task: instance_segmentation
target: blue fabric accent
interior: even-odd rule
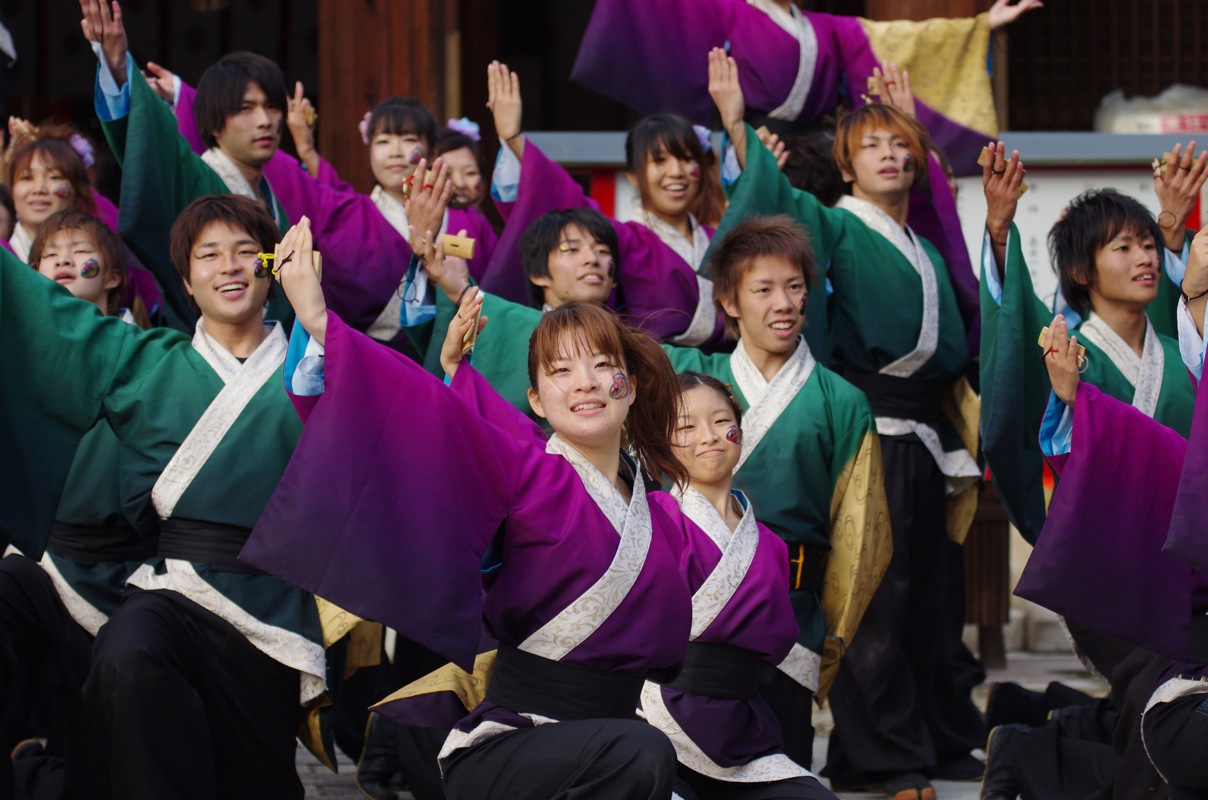
[[[1054,456],[1067,454],[1071,451],[1072,439],[1073,410],[1051,393],[1050,400],[1041,423],[1039,438],[1041,449],[1046,456]]]
[[[736,152],[728,133],[723,133],[721,147],[723,155],[720,172],[723,186],[728,187],[734,184],[741,176],[742,170],[739,165]]]
[[[107,64],[99,43],[93,42],[92,47],[98,58],[98,65],[94,103],[98,118],[104,122],[111,122],[129,115],[131,100],[130,86],[133,79],[134,61],[131,55],[127,52],[127,73],[125,83],[119,88],[114,77]]]
[[[512,150],[503,142],[497,156],[491,187],[491,195],[496,201],[509,203],[517,201],[521,176],[521,163]]]
[[[313,396],[321,394],[325,391],[324,360],[323,349],[296,319],[290,337],[283,372],[285,386],[294,394],[300,396]]]
[[[422,300],[413,296],[415,292],[414,283],[420,264],[418,257],[413,254],[409,263],[402,286],[403,300],[400,309],[400,326],[407,327],[422,324],[435,318],[436,314],[435,294],[431,282],[426,285],[425,296]]]
[[[999,277],[991,242],[990,235],[987,230],[984,235],[982,260],[985,285],[989,293],[996,304],[1001,306],[1003,291],[1002,282]],[[1009,254],[1010,234],[1008,235],[1006,250]]]
[[[749,501],[744,493],[740,490],[732,488],[731,493],[739,502],[744,512],[749,508]]]

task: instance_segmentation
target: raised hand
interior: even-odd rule
[[[463,293],[470,284],[468,264],[464,259],[444,255],[443,244],[431,229],[420,230],[411,225],[411,240],[413,244],[413,251],[423,266],[430,280],[442,289],[448,298],[455,303],[462,299]],[[467,231],[463,228],[458,235],[465,236]],[[419,249],[418,244],[424,245]]]
[[[1073,407],[1080,378],[1081,365],[1078,350],[1077,337],[1069,337],[1067,326],[1063,315],[1057,315],[1049,325],[1045,345],[1044,361],[1049,375],[1053,391],[1059,399],[1069,407]]]
[[[1015,22],[1022,14],[1035,9],[1042,8],[1044,4],[1041,0],[1020,0],[1015,5],[1011,4],[1012,0],[997,0],[988,12],[990,30],[996,30]]]
[[[1180,254],[1184,243],[1186,222],[1198,199],[1202,188],[1208,177],[1208,151],[1201,152],[1198,158],[1194,157],[1196,143],[1191,141],[1184,152],[1181,142],[1172,148],[1168,162],[1164,165],[1156,159],[1152,163],[1154,188],[1161,207],[1158,220],[1166,247]]]
[[[324,344],[327,322],[325,298],[318,277],[313,268],[313,241],[309,218],[305,216],[288,230],[278,246],[274,266],[278,280],[296,314],[298,321],[320,345]]]
[[[98,42],[101,46],[108,66],[113,75],[118,86],[122,86],[126,80],[128,42],[122,19],[121,5],[115,0],[110,3],[105,0],[79,0],[83,17],[81,25],[84,36],[89,42]]]
[[[522,157],[523,150],[522,117],[523,107],[519,79],[517,74],[509,70],[507,66],[497,61],[493,61],[487,67],[488,95],[487,107],[492,111],[497,135],[509,146],[518,157]]]
[[[420,159],[410,179],[414,181],[405,203],[409,223],[416,231],[439,231],[442,225],[444,214],[453,191],[451,182],[448,176],[448,168],[440,157],[432,162],[430,171],[426,159]],[[412,247],[417,253],[426,248],[415,246],[417,242],[413,238]]]
[[[176,75],[169,69],[161,66],[153,61],[147,61],[147,68],[143,70],[143,78],[159,98],[170,105],[176,101]]]
[[[484,295],[481,289],[471,289],[461,298],[457,314],[450,322],[440,354],[440,363],[445,372],[450,378],[454,376],[463,359],[463,346],[476,325],[478,333],[486,326],[488,317],[479,317],[482,307]]]
[[[994,241],[1005,242],[1015,215],[1020,195],[1020,186],[1026,171],[1019,157],[1018,151],[1012,151],[1010,158],[1005,158],[1005,145],[1001,142],[992,142],[988,145],[991,156],[983,167],[983,187],[987,202],[986,228]]]
[[[780,138],[777,134],[772,133],[765,127],[761,127],[756,130],[756,134],[760,141],[772,154],[776,158],[778,167],[782,170],[787,162],[789,155],[786,144]]]
[[[880,67],[874,67],[869,89],[872,100],[888,105],[894,106],[912,118],[916,118],[915,100],[911,87],[909,73],[888,62],[883,62]]]
[[[304,163],[312,176],[318,175],[319,159],[314,140],[314,127],[318,115],[309,99],[305,97],[303,84],[299,81],[295,85],[293,95],[289,98],[286,121],[295,145],[299,157]]]
[[[8,142],[3,148],[3,154],[2,158],[3,164],[7,166],[16,151],[25,144],[36,139],[39,132],[37,126],[22,118],[10,116],[8,122],[7,130],[8,134]]]
[[[745,100],[739,79],[737,62],[721,48],[714,48],[709,54],[709,76],[708,91],[720,113],[723,126],[733,137],[734,128],[742,128],[745,112]]]
[[[1191,242],[1190,252],[1182,283],[1181,290],[1187,301],[1187,306],[1202,338],[1204,332],[1205,309],[1208,304],[1208,225],[1198,232]]]

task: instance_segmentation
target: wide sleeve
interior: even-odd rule
[[[315,247],[323,253],[323,290],[328,306],[355,329],[363,331],[373,324],[402,282],[412,255],[409,244],[382,215],[370,197],[360,193],[336,190],[310,177],[297,160],[278,150],[265,168],[265,175],[289,219],[310,218]]]
[[[982,261],[980,369],[982,449],[991,473],[993,484],[1012,521],[1027,541],[1035,543],[1046,516],[1043,488],[1043,459],[1037,437],[1051,387],[1041,356],[1043,352],[1036,344],[1041,329],[1051,321],[1051,314],[1035,293],[1023,254],[1019,230],[1013,226],[1009,235],[1007,257],[998,298],[990,288],[998,283],[990,272],[995,269],[988,245]]]
[[[618,296],[617,306],[621,316],[654,338],[668,340],[685,332],[690,326],[701,298],[698,278],[692,266],[659,239],[657,235],[638,222],[622,223],[610,220],[617,234],[619,247],[616,283]]]
[[[1015,593],[1087,627],[1181,661],[1190,661],[1190,627],[1195,577],[1191,566],[1163,551],[1188,444],[1177,433],[1083,381],[1078,387],[1074,411],[1072,447],[1053,498],[1043,533],[1030,556]],[[1138,476],[1144,476],[1144,491],[1138,491]]]
[[[1208,474],[1208,391],[1204,391],[1201,379],[1192,420],[1186,458],[1179,478],[1175,505],[1164,550],[1182,560],[1203,573],[1208,573],[1208,494],[1205,490],[1205,478]]]
[[[203,137],[197,126],[194,110],[194,102],[196,95],[195,89],[177,77],[180,82],[180,90],[173,109],[177,122],[178,132],[189,144],[192,150],[199,155],[205,152],[206,148]]]
[[[527,282],[520,256],[519,243],[524,232],[530,224],[547,212],[574,207],[587,207],[599,210],[598,203],[585,195],[578,183],[559,165],[550,159],[531,141],[525,141],[517,198],[514,203],[498,204],[502,215],[506,209],[506,223],[484,274],[482,285],[484,290],[514,302],[525,303],[528,297]]]
[[[343,192],[355,192],[356,190],[353,185],[343,180],[334,166],[321,156],[319,156],[319,167],[317,173],[314,177],[318,182],[335,190]]]
[[[893,547],[879,442],[874,421],[866,400],[853,390],[848,398],[836,396],[830,406],[834,418],[832,425],[840,435],[834,450],[831,467],[833,489],[830,506],[831,549],[820,594],[826,627],[826,633],[817,696],[824,699],[834,679],[843,653],[849,645],[893,555]]]
[[[204,195],[229,193],[227,187],[213,170],[204,163],[178,131],[178,123],[171,110],[150,88],[138,69],[132,69],[130,80],[130,114],[112,121],[101,121],[102,129],[122,169],[120,204],[119,233],[146,267],[153,273],[163,288],[169,303],[180,318],[191,323],[197,315],[169,258],[169,232],[179,213],[192,201]]]
[[[78,299],[6,252],[0,252],[0,362],[5,376],[0,397],[0,438],[5,444],[5,468],[0,471],[0,534],[34,559],[42,553],[71,463],[82,436],[96,424],[111,391],[137,381],[148,366],[161,360],[168,345],[179,340],[179,333],[163,330],[145,332],[117,318],[102,316],[94,306]]]
[[[319,595],[363,618],[378,621],[464,667],[472,667],[482,626],[480,563],[532,466],[545,450],[534,442],[523,442],[481,417],[460,393],[443,384],[405,356],[368,339],[329,313],[325,345],[325,390],[311,410],[294,455],[242,553],[241,559]]]

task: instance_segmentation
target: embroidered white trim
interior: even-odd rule
[[[802,113],[813,79],[817,61],[818,49],[817,35],[810,22],[795,5],[790,5],[789,13],[770,0],[747,0],[750,4],[763,11],[787,33],[799,42],[799,61],[793,85],[785,101],[777,108],[767,115],[772,118],[791,121],[796,120]]]
[[[906,378],[911,377],[933,356],[938,346],[939,300],[936,267],[926,253],[914,232],[897,224],[887,213],[871,203],[851,196],[843,196],[836,205],[852,213],[871,229],[885,238],[902,254],[914,269],[922,284],[923,304],[919,335],[915,348],[910,352],[878,370],[882,374]]]
[[[287,340],[278,323],[272,323],[270,333],[243,365],[205,332],[203,320],[198,319],[192,345],[225,384],[209,405],[159,476],[152,490],[152,502],[161,519],[170,518],[178,501],[253,397],[284,361],[287,348]]]
[[[12,236],[9,239],[9,243],[12,248],[14,253],[23,263],[27,263],[32,247],[33,238],[20,222],[14,224]]]
[[[263,194],[257,192],[231,159],[218,148],[211,148],[202,153],[201,158],[218,176],[232,193],[267,205],[275,223],[280,218],[280,212],[276,198],[264,177],[260,178],[264,188],[270,190]]]
[[[821,662],[821,656],[798,643],[795,643],[786,658],[778,665],[777,669],[804,687],[816,693],[818,687]]]
[[[1084,338],[1103,350],[1113,364],[1135,389],[1132,406],[1150,418],[1154,416],[1161,391],[1164,369],[1164,350],[1152,324],[1147,320],[1142,353],[1139,357],[1128,345],[1100,316],[1091,311],[1088,319],[1080,325],[1079,332]]]
[[[755,556],[759,539],[759,532],[751,505],[747,504],[738,527],[732,533],[717,510],[699,490],[689,486],[677,493],[683,513],[709,535],[722,552],[722,557],[708,577],[692,596],[693,611],[690,641],[695,640],[704,633],[730,601],[746,577]]]
[[[630,218],[653,232],[658,238],[698,272],[701,270],[710,244],[710,238],[694,216],[689,213],[689,223],[692,230],[691,240],[673,226],[661,218],[647,210],[642,204],[640,194],[636,194],[631,200]]]
[[[816,362],[803,337],[799,337],[797,349],[769,383],[751,360],[740,338],[730,359],[730,364],[737,386],[749,405],[743,416],[743,430],[742,453],[734,472],[738,472],[772,426],[812,375]]]
[[[612,562],[597,582],[518,646],[521,650],[553,660],[561,660],[582,643],[610,617],[630,592],[642,571],[652,540],[652,523],[643,480],[638,467],[622,454],[634,475],[632,498],[627,507],[615,486],[585,457],[555,434],[547,444],[547,453],[560,455],[567,459],[578,474],[589,493],[621,536]]]
[[[1188,679],[1176,677],[1168,680],[1156,688],[1146,704],[1145,712],[1157,704],[1171,702],[1189,696],[1199,694],[1208,694],[1208,679]]]
[[[100,628],[108,621],[108,616],[94,606],[75,590],[71,583],[61,573],[50,554],[46,552],[38,563],[50,578],[54,587],[72,618],[91,635],[95,637]]]
[[[402,329],[400,322],[404,294],[405,275],[397,289],[391,296],[380,314],[366,331],[367,335],[380,341],[392,341]],[[410,241],[409,221],[403,205],[395,198],[384,191],[380,185],[375,185],[369,196],[383,217],[406,241]],[[414,298],[410,305],[422,305],[428,291],[428,277],[424,269],[418,269],[416,273],[411,292]],[[448,225],[448,211],[446,208],[438,234],[446,232]]]
[[[146,590],[168,590],[177,592],[228,622],[253,645],[275,661],[300,671],[300,703],[304,705],[323,693],[325,686],[326,666],[325,653],[321,643],[308,640],[299,634],[259,620],[232,600],[226,597],[197,573],[189,561],[168,558],[164,560],[166,572],[158,575],[151,565],[143,564],[128,578],[128,584]]]
[[[945,451],[938,433],[930,426],[913,420],[887,417],[876,417],[875,422],[878,434],[884,436],[896,436],[914,434],[918,437],[933,458],[945,477],[946,491],[949,495],[959,493],[979,480],[982,473],[972,455],[965,447],[954,451]]]
[[[783,753],[775,753],[738,766],[724,767],[716,763],[688,735],[674,718],[664,701],[658,684],[645,682],[641,697],[642,709],[648,722],[668,736],[675,748],[679,762],[696,772],[723,781],[740,783],[777,781],[799,777],[812,776],[810,772],[794,762]]]
[[[483,721],[473,729],[467,732],[460,731],[455,728],[451,731],[438,755],[438,762],[451,755],[458,749],[471,747],[481,742],[502,734],[517,730],[517,726],[495,721]],[[519,716],[528,719],[535,726],[558,723],[558,720],[533,713],[520,713]]]

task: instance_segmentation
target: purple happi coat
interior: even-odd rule
[[[690,598],[678,569],[683,545],[679,528],[656,504],[648,503],[640,476],[628,508],[610,482],[557,437],[547,444],[539,428],[496,394],[473,368],[463,364],[448,387],[402,355],[371,341],[328,313],[323,395],[293,398],[305,425],[297,450],[240,558],[306,588],[361,616],[381,622],[469,670],[483,631],[498,641],[549,658],[591,668],[646,674],[658,681],[672,678],[681,666],[690,623]],[[507,728],[533,725],[531,719],[485,701],[458,725],[448,747],[469,746],[482,737],[481,723],[496,722]],[[569,614],[579,622],[574,636],[555,636],[550,627]],[[575,602],[599,589],[601,584],[612,589],[600,603]],[[483,557],[490,547],[494,568],[483,572]],[[621,537],[614,521],[617,513],[626,515]]]
[[[1180,434],[1084,382],[1077,387],[1071,453],[1048,458],[1059,479],[1042,533],[1014,593],[1097,631],[1112,635],[1180,662],[1191,662],[1191,617],[1208,609],[1208,573],[1197,569],[1208,544],[1208,527],[1201,515],[1194,526],[1170,528],[1180,479],[1204,484],[1204,447],[1191,450]],[[1198,556],[1191,564],[1166,552],[1179,536]],[[1197,420],[1205,417],[1203,392],[1197,399]],[[1208,433],[1201,424],[1199,435]]]
[[[733,533],[703,494],[690,487],[683,491],[678,508],[672,496],[660,493],[652,496],[673,517],[677,517],[687,542],[682,568],[694,594],[691,641],[735,647],[756,653],[769,667],[776,667],[792,649],[798,637],[798,627],[788,596],[788,552],[784,541],[755,520],[750,504],[746,504],[741,524]],[[811,774],[784,755],[782,737],[774,712],[760,695],[743,699],[706,697],[647,682],[642,695],[643,715],[672,739],[680,763],[699,773],[728,782],[765,782]]]

